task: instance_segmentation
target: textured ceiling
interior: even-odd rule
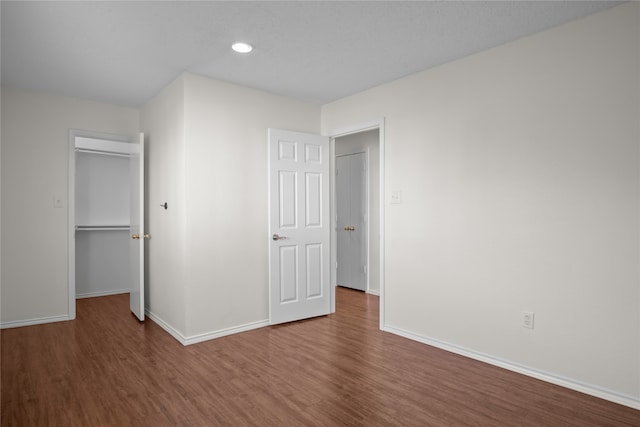
[[[1,84],[135,107],[141,106],[181,73],[187,71],[316,103],[326,103],[392,80],[615,6],[619,2],[577,1],[490,1],[456,2],[399,1],[191,2],[187,1],[141,2],[21,2],[1,1]],[[230,50],[231,43],[237,39],[252,43],[256,48],[251,55],[237,55]]]

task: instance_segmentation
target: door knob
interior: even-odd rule
[[[141,235],[137,233],[136,234],[132,234],[131,238],[135,240],[137,240],[141,238]],[[142,237],[147,239],[151,237],[150,236],[149,234],[144,234]]]
[[[274,241],[288,239],[288,237],[282,236],[277,235],[279,234],[273,234],[272,238]]]

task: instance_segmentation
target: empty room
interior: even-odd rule
[[[153,1],[1,1],[1,35],[1,248],[0,252],[1,426],[243,425],[482,426],[640,426],[640,3],[631,1]]]

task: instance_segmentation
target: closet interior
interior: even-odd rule
[[[130,257],[129,253],[130,227],[130,149],[132,144],[126,142],[76,136],[73,139],[73,157],[75,169],[73,188],[73,198],[75,261],[75,298],[82,298],[130,292]]]

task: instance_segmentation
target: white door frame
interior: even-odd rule
[[[69,165],[68,169],[69,173],[68,178],[68,317],[70,321],[76,319],[76,285],[75,264],[76,259],[75,240],[75,190],[76,158],[76,137],[80,137],[129,143],[131,139],[127,136],[74,129],[69,129]]]
[[[385,253],[384,212],[385,202],[384,167],[385,151],[384,138],[385,132],[384,118],[380,118],[369,122],[360,123],[330,131],[326,134],[331,138],[330,143],[330,180],[331,204],[331,313],[335,313],[335,296],[337,271],[336,264],[337,260],[336,203],[336,190],[335,169],[336,165],[335,154],[335,139],[340,137],[375,129],[379,129],[379,218],[380,224],[379,237],[380,247],[379,262],[380,266],[379,271],[379,281],[380,285],[379,296],[379,313],[380,329],[384,331],[385,321],[385,287],[384,283],[385,271]]]

